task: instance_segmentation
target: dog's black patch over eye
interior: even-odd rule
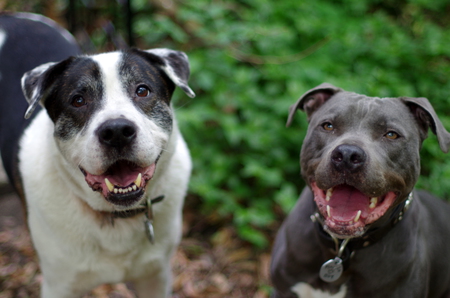
[[[71,101],[71,105],[77,108],[79,108],[87,104],[86,100],[81,96],[74,96]]]
[[[142,86],[138,86],[136,90],[136,96],[139,97],[147,97],[149,96],[151,91],[150,91],[148,87],[141,85]]]

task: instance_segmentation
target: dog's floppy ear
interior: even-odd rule
[[[297,109],[305,110],[309,120],[312,114],[327,100],[336,93],[343,90],[328,83],[322,83],[322,84],[308,91],[299,98],[296,103],[292,105],[289,109],[289,114],[286,126],[290,126]]]
[[[71,57],[60,62],[52,62],[41,65],[25,73],[22,77],[21,84],[24,95],[29,104],[29,106],[24,116],[27,120],[31,115],[39,103],[43,103],[46,97],[51,91],[54,83],[60,74],[64,71],[74,58],[75,57]]]
[[[437,137],[441,150],[446,153],[449,151],[450,145],[450,134],[444,127],[442,123],[438,117],[435,111],[430,103],[427,98],[419,98],[401,97],[400,99],[405,102],[412,112],[417,120],[419,125],[423,132],[423,138],[426,138],[428,129],[429,127]]]
[[[153,62],[156,62],[157,64],[166,74],[173,82],[177,86],[181,88],[188,96],[192,98],[195,97],[195,93],[192,91],[188,85],[188,81],[190,73],[189,61],[187,56],[184,52],[171,50],[164,48],[156,48],[152,49],[143,51],[136,49],[133,51],[140,53],[147,53],[147,57]],[[148,57],[148,55],[149,54],[152,56]],[[157,59],[151,59],[157,57]]]

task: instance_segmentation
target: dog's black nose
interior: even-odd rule
[[[108,146],[120,149],[129,144],[135,139],[136,135],[137,129],[136,125],[132,122],[126,119],[119,118],[106,121],[97,129],[97,135],[101,143]]]
[[[331,155],[331,160],[336,169],[340,171],[347,171],[352,172],[356,171],[361,168],[364,164],[366,160],[366,155],[363,149],[357,146],[353,145],[348,145],[344,144],[340,145],[334,149]]]

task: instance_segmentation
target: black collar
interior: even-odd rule
[[[379,241],[399,222],[403,219],[405,212],[409,209],[413,199],[413,193],[411,192],[408,197],[408,199],[401,204],[397,206],[392,214],[390,219],[386,225],[368,230],[363,236],[355,238],[351,238],[345,246],[342,256],[344,270],[349,267],[350,259],[351,256],[356,250],[365,248]],[[342,245],[343,241],[332,236],[323,229],[323,220],[321,215],[317,212],[310,216],[318,232],[320,241],[326,246],[331,248],[333,252],[337,255],[339,249]]]
[[[147,204],[144,205],[139,207],[138,208],[120,211],[116,211],[110,212],[110,214],[112,219],[121,218],[128,218],[133,217],[139,214],[144,213],[146,212],[148,208]],[[161,195],[151,200],[152,205],[156,203],[160,202],[164,199],[164,195]]]

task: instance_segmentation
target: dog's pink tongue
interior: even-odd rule
[[[122,186],[126,186],[132,183],[136,178],[138,174],[142,172],[143,168],[135,167],[136,166],[131,166],[125,162],[119,162],[109,169],[110,173],[105,175],[105,178],[107,178],[115,185]]]
[[[357,212],[361,209],[361,216],[365,217],[367,213],[367,209],[370,202],[370,199],[358,190],[356,188],[346,185],[340,185],[333,188],[333,192],[330,200],[328,205],[331,207],[331,215],[335,220],[344,221],[350,221],[354,219]]]

